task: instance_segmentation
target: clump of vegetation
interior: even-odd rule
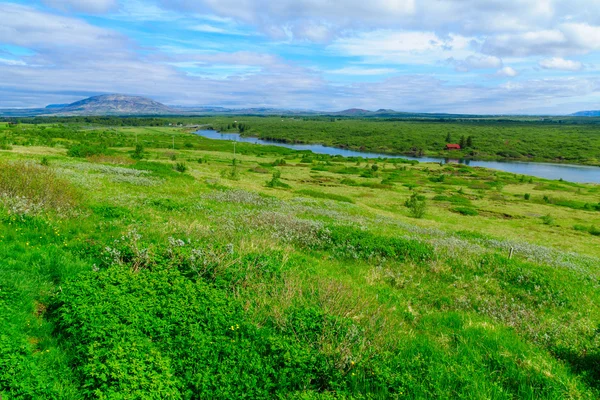
[[[414,192],[408,200],[406,200],[405,205],[409,210],[410,215],[415,218],[422,218],[425,214],[427,206],[425,197]]]
[[[287,184],[281,181],[281,171],[277,170],[273,172],[271,180],[266,182],[266,186],[272,188],[290,188],[290,185]]]
[[[80,195],[69,182],[59,178],[52,169],[29,162],[1,162],[0,167],[0,195],[3,203],[7,206],[10,213],[19,214],[35,214],[45,210],[52,210],[60,212],[67,212],[75,208],[79,202]]]
[[[234,157],[231,162],[231,164],[230,168],[221,172],[221,176],[227,179],[234,180],[239,180],[240,178],[240,174],[238,170],[238,160]]]
[[[600,228],[599,228],[594,225],[592,225],[588,226],[584,225],[577,224],[572,227],[577,231],[586,232],[592,235],[596,236],[600,236]]]
[[[555,223],[555,219],[549,214],[543,215],[545,216],[540,217],[543,223],[543,224],[548,225],[552,225]]]
[[[467,216],[477,216],[478,214],[477,210],[473,208],[469,207],[453,207],[455,208],[451,208],[451,211]]]
[[[131,158],[135,159],[136,160],[140,160],[144,158],[144,149],[142,145],[141,144],[137,144],[131,156]]]
[[[188,168],[185,163],[179,162],[174,165],[174,168],[177,172],[184,173],[188,170]]]

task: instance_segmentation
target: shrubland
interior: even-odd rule
[[[421,164],[389,159],[347,159],[294,152],[288,149],[239,144],[234,162],[230,143],[210,141],[173,128],[107,126],[53,127],[51,143],[34,135],[41,127],[21,125],[19,136],[0,156],[0,393],[4,399],[289,398],[314,399],[462,398],[501,399],[529,398],[592,399],[600,396],[600,254],[598,186],[546,180],[457,165]],[[69,152],[73,148],[95,148],[103,143],[102,153]],[[36,206],[15,207],[16,201]],[[136,152],[136,140],[144,147]]]

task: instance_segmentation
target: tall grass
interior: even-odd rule
[[[28,162],[0,162],[0,197],[10,213],[23,214],[36,213],[45,210],[53,210],[59,212],[67,212],[74,209],[80,201],[80,195],[69,182],[59,178],[51,168]]]

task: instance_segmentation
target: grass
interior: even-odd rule
[[[382,160],[349,160],[244,144],[237,146],[235,165],[229,143],[207,141],[174,128],[98,126],[88,129],[68,123],[63,128],[48,126],[55,144],[11,142],[12,150],[1,151],[0,185],[5,201],[0,208],[0,393],[3,398],[342,398],[479,398],[483,399],[548,398],[592,399],[600,396],[598,329],[600,321],[600,270],[600,213],[593,209],[566,205],[597,204],[598,186],[533,179],[490,170]],[[95,147],[104,140],[109,154],[73,157],[66,154],[77,143]],[[11,206],[11,201],[24,198],[43,207],[35,214]],[[428,206],[421,218],[413,218],[405,205],[411,198]],[[135,135],[144,144],[142,160],[132,159]],[[40,127],[19,126],[23,138]],[[227,178],[236,167],[236,179]],[[178,162],[187,168],[177,172]]]
[[[35,214],[48,209],[58,212],[68,212],[73,210],[78,203],[81,196],[73,186],[67,181],[58,177],[54,171],[46,166],[29,161],[16,161],[12,162],[0,162],[0,196],[9,213],[21,215]]]
[[[336,194],[332,194],[318,191],[309,189],[303,189],[295,192],[295,193],[311,197],[323,199],[327,199],[337,201],[349,203],[354,203],[354,200],[346,196]]]

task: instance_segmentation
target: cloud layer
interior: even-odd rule
[[[376,0],[372,1],[284,0],[277,2],[262,0],[77,0],[45,0],[37,6],[0,1],[0,107],[42,106],[47,103],[73,101],[88,95],[116,92],[146,95],[167,103],[188,105],[259,106],[333,110],[354,107],[443,112],[500,113],[571,112],[581,108],[600,108],[600,88],[596,66],[600,60],[600,0],[488,0]]]

